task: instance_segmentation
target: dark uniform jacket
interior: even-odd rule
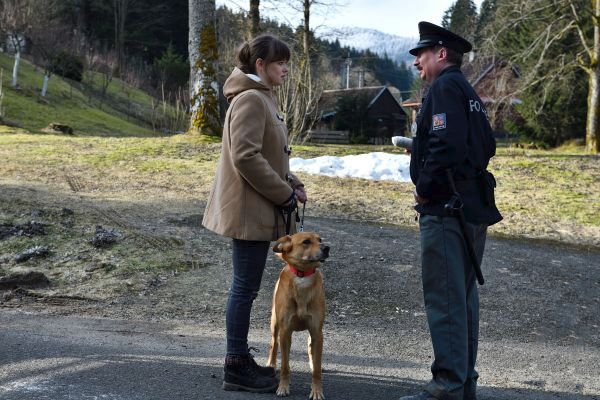
[[[445,216],[444,207],[452,195],[447,176],[446,169],[451,169],[457,188],[463,200],[465,219],[472,224],[493,224],[503,219],[495,205],[493,193],[495,184],[494,176],[486,171],[490,158],[495,155],[496,145],[483,103],[457,66],[450,66],[442,71],[430,87],[417,117],[417,132],[413,144],[410,167],[411,178],[420,196],[429,199],[428,203],[416,206],[416,210],[422,214]]]

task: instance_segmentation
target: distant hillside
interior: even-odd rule
[[[414,59],[407,51],[416,43],[417,39],[396,36],[388,34],[372,29],[346,27],[344,28],[332,28],[325,30],[319,35],[321,39],[333,42],[337,39],[342,46],[346,46],[354,48],[358,50],[369,50],[381,56],[386,55],[397,63],[406,62],[410,65]]]
[[[72,128],[76,136],[155,136],[185,130],[187,126],[187,115],[182,111],[160,102],[141,90],[134,88],[114,77],[107,85],[105,76],[88,70],[82,83],[62,78],[56,74],[51,76],[47,97],[40,97],[40,90],[43,79],[43,68],[34,65],[24,58],[20,62],[18,89],[10,86],[14,57],[5,53],[0,53],[0,70],[2,77],[0,104],[0,133],[7,129],[2,125],[26,129],[30,132],[41,132],[52,123],[65,124]]]

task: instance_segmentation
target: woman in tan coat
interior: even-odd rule
[[[294,206],[297,200],[305,203],[306,197],[303,184],[289,171],[289,154],[288,135],[283,116],[279,112],[273,87],[281,85],[287,76],[290,51],[285,43],[270,35],[262,35],[242,45],[238,52],[238,67],[234,69],[224,85],[224,93],[230,103],[225,119],[221,155],[212,189],[207,204],[202,224],[210,230],[233,239],[232,247],[233,275],[226,311],[227,353],[225,360],[223,390],[243,390],[255,392],[270,392],[276,389],[278,382],[273,368],[258,366],[250,355],[247,340],[252,304],[259,291],[270,243],[286,233],[286,224],[280,208]]]

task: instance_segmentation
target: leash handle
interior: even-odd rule
[[[292,206],[288,207],[277,207],[285,226],[285,234],[289,235],[291,231],[291,227],[293,215],[295,210],[295,223],[300,222],[299,232],[304,232],[304,218],[306,203],[303,203],[302,212],[301,217],[300,214],[298,205],[295,201]]]

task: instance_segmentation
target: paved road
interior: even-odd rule
[[[59,315],[30,308],[0,308],[0,400],[74,399],[143,400],[242,399],[276,399],[274,394],[259,395],[225,392],[220,389],[223,354],[223,322],[216,318],[151,320],[142,314],[126,319]],[[532,400],[600,400],[600,312],[600,266],[598,254],[554,245],[529,243],[491,238],[487,244],[486,285],[482,287],[482,326],[479,363],[480,381],[479,400],[527,399]],[[330,238],[335,234],[339,241],[334,248],[356,256],[354,261],[334,254],[326,266],[326,286],[330,306],[325,330],[324,383],[326,399],[394,399],[414,391],[427,380],[431,351],[420,298],[418,260],[414,259],[415,232],[389,227],[360,225],[360,237],[356,237],[357,226],[349,222],[320,221],[317,229]],[[308,398],[310,380],[305,349],[306,333],[296,333],[293,343],[291,400]],[[262,350],[256,359],[264,364],[269,338],[267,313],[269,292],[257,300],[260,312],[250,336],[251,343]],[[179,278],[199,285],[213,274],[210,267]],[[277,272],[273,267],[265,277],[270,283]],[[214,266],[214,276],[222,276],[223,266]],[[176,308],[179,312],[188,300],[183,296]]]
[[[0,397],[4,400],[63,400],[106,399],[110,400],[243,399],[277,398],[271,394],[257,395],[221,391],[222,339],[208,327],[190,324],[145,322],[27,314],[5,310],[0,313],[1,362],[0,371]],[[324,375],[327,399],[395,399],[417,387],[427,377],[423,374],[428,350],[423,340],[404,331],[402,345],[393,337],[370,333],[359,336],[350,332],[340,332],[327,342]],[[507,341],[501,349],[492,349],[489,343],[484,343],[482,364],[486,365],[493,359],[495,363],[514,366],[514,376],[527,369],[531,371],[530,388],[502,388],[502,380],[481,388],[481,399],[600,399],[600,385],[590,369],[599,367],[599,349],[558,348],[541,344],[524,346]],[[309,391],[309,377],[303,352],[304,337],[295,336],[292,395],[288,399],[306,399]],[[411,345],[411,356],[399,361],[394,359],[395,347]],[[544,389],[545,382],[572,388],[572,394]],[[587,379],[595,379],[596,383],[578,382],[582,376],[580,369],[588,370]],[[493,368],[484,368],[483,374],[494,379]],[[583,385],[596,394],[582,395]],[[510,383],[515,378],[509,374],[503,378]],[[254,337],[264,350],[267,344]],[[264,362],[264,352],[256,358]],[[554,363],[564,364],[556,369]],[[536,370],[547,371],[540,375]]]

